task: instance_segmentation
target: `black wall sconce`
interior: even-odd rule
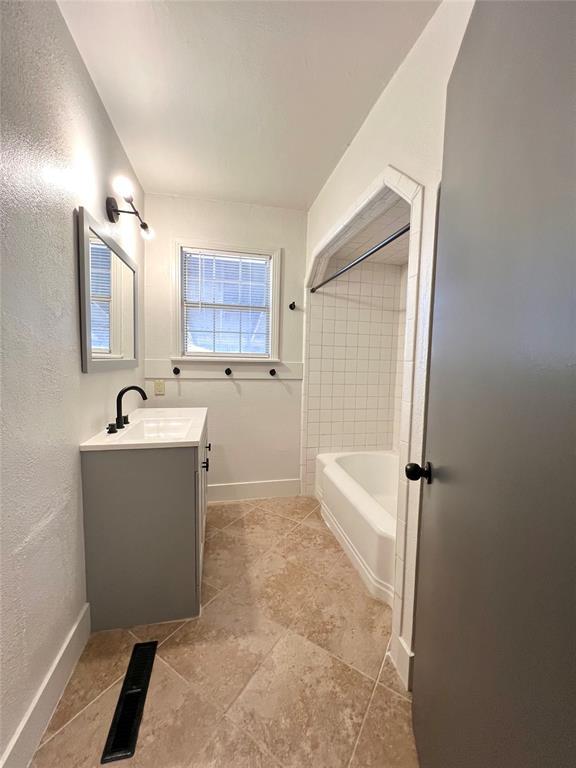
[[[121,214],[136,215],[139,220],[142,237],[147,240],[152,240],[155,234],[154,231],[142,218],[133,201],[133,188],[131,182],[125,177],[117,177],[114,181],[113,185],[115,193],[122,197],[126,203],[130,206],[131,210],[119,209],[118,204],[115,198],[111,196],[106,197],[106,213],[109,221],[116,224]]]

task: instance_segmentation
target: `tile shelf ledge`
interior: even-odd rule
[[[277,359],[253,360],[225,358],[221,359],[192,359],[185,357],[169,357],[171,358],[154,359],[148,358],[145,362],[145,380],[163,379],[176,381],[188,379],[221,380],[267,380],[272,382],[282,380],[303,380],[303,365],[302,361],[286,362]],[[180,368],[180,373],[176,376],[172,370],[175,365]],[[232,375],[228,376],[224,372],[226,368],[232,368]],[[270,376],[270,368],[275,368],[276,376]]]

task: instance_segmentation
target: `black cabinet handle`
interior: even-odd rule
[[[211,442],[207,444],[207,447],[206,445],[208,451],[211,451],[212,449]]]
[[[228,367],[229,368],[226,368],[224,372],[226,376],[230,376],[232,373],[232,369]]]
[[[293,311],[296,309],[296,304],[293,300],[289,305],[289,309]]]
[[[416,463],[408,463],[405,467],[405,472],[406,476],[409,480],[416,481],[425,478],[429,485],[432,481],[432,467],[430,462],[426,462],[423,467]]]
[[[272,368],[269,372],[270,376],[274,377],[277,374],[276,369]]]
[[[204,470],[209,471],[209,460],[208,458],[204,460],[201,465]]]
[[[172,370],[173,374],[177,376],[178,375],[181,373],[181,369],[178,367],[174,367]]]

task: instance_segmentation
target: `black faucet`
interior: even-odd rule
[[[123,396],[128,392],[133,390],[138,392],[141,396],[143,400],[147,400],[147,396],[144,390],[138,386],[133,385],[121,389],[116,398],[116,429],[123,429],[125,425],[129,423],[128,416],[124,416],[122,413],[122,404]]]

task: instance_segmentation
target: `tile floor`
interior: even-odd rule
[[[122,764],[139,768],[345,768],[418,768],[412,733],[409,697],[385,654],[391,631],[391,609],[370,597],[335,539],[324,525],[315,499],[298,497],[209,505],[201,618],[97,633],[91,637],[33,759],[32,768],[97,768],[133,643],[156,638],[159,644],[135,756]]]

